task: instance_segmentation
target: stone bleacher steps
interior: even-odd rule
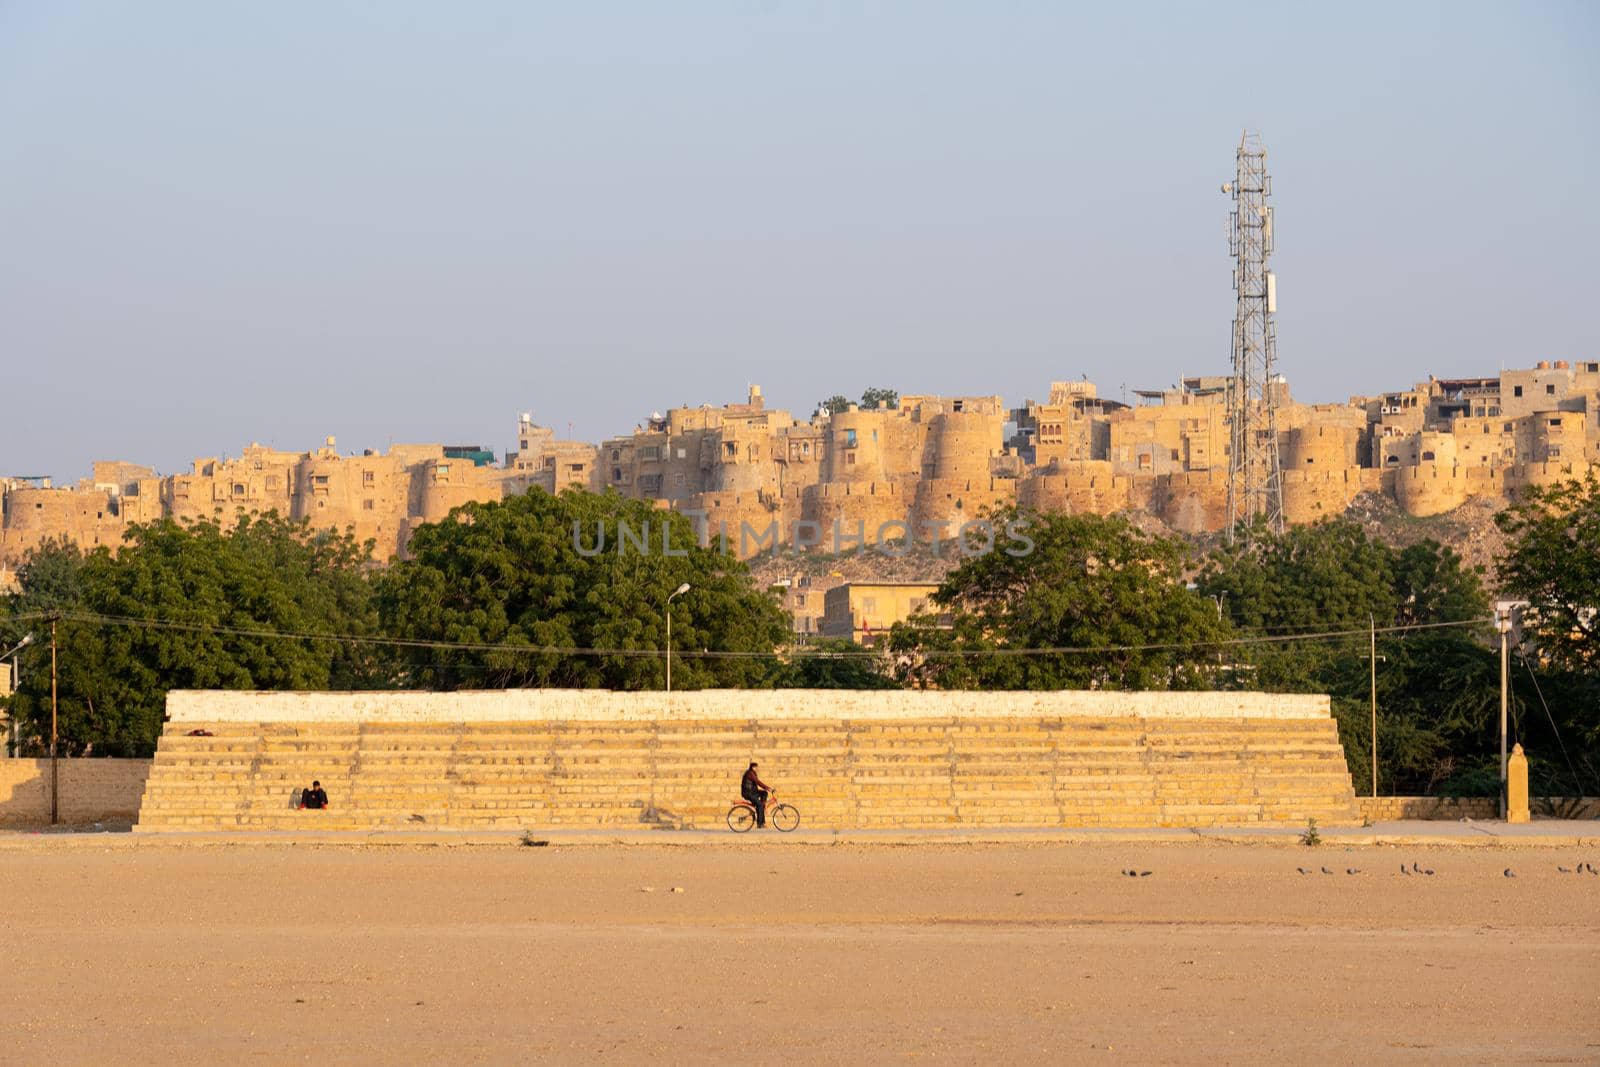
[[[1196,827],[1318,823],[1331,826],[1359,823],[1350,777],[1332,719],[1067,719],[835,721],[400,723],[176,723],[161,739],[145,791],[137,828],[149,830],[591,827],[721,828],[746,763],[759,758],[762,776],[800,809],[806,828],[1059,827]],[[295,791],[318,778],[331,797],[331,810],[305,813],[291,807]],[[185,736],[198,725],[214,732],[212,737]]]

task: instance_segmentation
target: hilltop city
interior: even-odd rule
[[[606,491],[705,516],[712,529],[759,531],[757,538],[729,536],[729,546],[745,557],[783,545],[828,543],[817,531],[844,531],[852,543],[940,537],[998,505],[1062,512],[1145,513],[1181,533],[1203,534],[1227,525],[1228,446],[1227,377],[1187,377],[1167,390],[1135,390],[1129,403],[1100,396],[1090,381],[1053,381],[1045,399],[1009,409],[1000,396],[899,395],[877,390],[871,406],[838,402],[803,419],[766,405],[758,386],[741,403],[679,407],[649,416],[629,434],[594,443],[561,440],[526,414],[518,419],[516,448],[499,456],[485,447],[426,444],[341,454],[332,438],[312,451],[282,451],[251,443],[238,457],[201,457],[185,472],[159,477],[151,468],[123,461],[96,462],[90,476],[69,487],[21,477],[1,480],[0,569],[13,570],[31,549],[53,538],[116,548],[127,526],[165,517],[233,522],[239,515],[272,511],[371,540],[379,560],[401,555],[417,525],[438,521],[459,505],[540,489]],[[1274,378],[1284,517],[1293,524],[1339,514],[1362,492],[1390,497],[1408,516],[1435,516],[1475,499],[1509,498],[1521,487],[1579,476],[1600,460],[1600,362],[1556,360],[1480,378],[1432,378],[1408,388],[1329,404],[1299,404],[1282,377]]]

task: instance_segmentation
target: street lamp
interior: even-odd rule
[[[36,636],[32,633],[27,633],[20,642],[7,652],[0,656],[0,659],[11,658],[11,667],[10,688],[13,693],[17,692],[20,676],[17,655],[21,650],[34,642]],[[8,715],[9,725],[11,755],[15,758],[17,750],[17,724],[14,716]]]
[[[1507,601],[1495,602],[1496,625],[1500,638],[1500,767],[1499,814],[1503,820],[1507,815],[1507,726],[1509,695],[1508,675],[1509,671],[1508,640],[1513,627],[1513,611],[1527,605],[1526,601]]]
[[[673,593],[669,595],[666,601],[666,645],[665,676],[666,692],[670,694],[672,686],[671,681],[672,620],[671,605],[673,599],[689,591],[691,587],[689,583],[683,582]]]

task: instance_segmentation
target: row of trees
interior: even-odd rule
[[[691,588],[672,602],[675,687],[1237,688],[1330,693],[1359,788],[1370,786],[1368,629],[1409,628],[1377,637],[1381,790],[1477,792],[1494,781],[1499,682],[1483,578],[1432,541],[1397,550],[1346,521],[1327,521],[1199,557],[1187,543],[1146,533],[1119,517],[1003,514],[1029,522],[1033,551],[1021,556],[998,551],[964,561],[939,588],[931,614],[893,628],[877,658],[846,645],[795,650],[776,598],[754,586],[744,564],[697,544],[687,518],[617,497],[569,491],[556,497],[537,492],[460,509],[448,521],[416,530],[409,560],[378,568],[365,544],[268,515],[230,529],[165,521],[134,528],[118,555],[56,543],[34,553],[19,572],[21,591],[0,601],[0,640],[8,646],[57,615],[62,751],[148,755],[159,733],[165,694],[171,688],[487,688],[517,686],[658,688],[662,683],[667,597],[683,583]],[[1600,485],[1593,480],[1531,494],[1499,519],[1511,544],[1498,576],[1503,591],[1528,600],[1526,656],[1513,672],[1515,721],[1546,792],[1595,791],[1600,732]],[[49,734],[48,660],[38,643],[24,653],[22,684],[10,707],[34,753]],[[622,527],[648,541],[649,551],[622,550]]]
[[[859,402],[860,408],[864,410],[876,409],[881,406],[891,408],[899,404],[899,395],[896,390],[878,387],[870,387],[865,389]],[[818,402],[817,409],[833,416],[848,411],[852,402],[842,394],[835,394]]]
[[[672,604],[675,687],[861,687],[892,684],[864,660],[780,656],[790,630],[774,596],[754,587],[744,563],[697,545],[689,519],[620,497],[571,491],[557,496],[536,492],[459,509],[449,521],[418,529],[411,542],[412,558],[383,568],[371,563],[370,545],[273,516],[244,519],[233,529],[165,520],[133,528],[117,554],[56,541],[33,553],[19,571],[20,592],[0,601],[0,651],[32,632],[37,641],[20,654],[21,683],[10,704],[27,752],[41,753],[47,745],[51,709],[47,617],[57,617],[59,750],[67,754],[149,755],[160,732],[166,692],[171,689],[338,689],[554,687],[657,689],[663,684],[666,597],[684,583],[691,587]],[[622,527],[648,538],[649,551],[619,550],[618,533]],[[603,528],[608,548],[592,552]]]
[[[1485,576],[1466,568],[1455,552],[1430,540],[1399,549],[1372,538],[1356,523],[1332,519],[1195,558],[1185,544],[1143,532],[1123,518],[1032,516],[1035,551],[1023,559],[996,553],[971,560],[947,576],[928,615],[896,627],[889,638],[897,681],[943,688],[1233,688],[1330,694],[1357,788],[1372,788],[1371,701],[1373,658],[1376,662],[1380,792],[1493,793],[1498,776],[1499,665]],[[1550,795],[1600,791],[1600,480],[1533,491],[1497,518],[1509,541],[1497,575],[1502,594],[1528,601],[1511,675],[1512,734],[1529,749],[1536,788]]]

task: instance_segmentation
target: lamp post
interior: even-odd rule
[[[21,641],[5,654],[0,655],[0,660],[9,657],[11,661],[11,670],[10,687],[13,694],[18,691],[20,678],[18,655],[22,649],[32,644],[35,639],[34,633],[27,633]],[[10,751],[11,756],[16,757],[17,741],[17,732],[16,720],[14,716],[8,714]]]
[[[672,623],[671,603],[677,597],[689,591],[692,587],[686,581],[667,597],[665,611],[666,617],[665,682],[666,692],[670,694],[672,687],[671,679]]]

